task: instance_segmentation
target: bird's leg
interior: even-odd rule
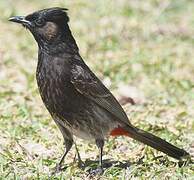
[[[101,174],[103,173],[103,165],[102,158],[103,152],[104,140],[102,139],[96,139],[96,144],[99,149],[99,166],[96,170],[96,173]]]
[[[64,160],[67,154],[71,148],[73,144],[73,139],[64,139],[65,149],[65,151],[61,158],[59,162],[56,166],[54,174],[55,173],[56,173],[62,170],[61,167]]]
[[[78,166],[82,168],[83,166],[84,168],[84,163],[81,158],[78,148],[76,143],[74,142],[77,155],[78,159]]]
[[[63,122],[60,119],[55,117],[56,118],[53,118],[61,132],[64,140],[65,151],[59,162],[56,166],[55,171],[52,173],[56,173],[60,171],[61,169],[62,164],[67,154],[71,148],[73,144],[73,137],[70,131],[66,128],[65,128],[61,122]]]

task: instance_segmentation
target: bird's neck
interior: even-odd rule
[[[68,24],[67,23],[64,27],[64,31],[55,39],[51,41],[45,43],[45,41],[43,42],[38,43],[39,45],[40,50],[43,51],[48,54],[53,54],[68,53],[73,54],[78,53],[79,50],[75,40],[69,28]]]

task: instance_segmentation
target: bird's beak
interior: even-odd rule
[[[10,18],[9,17],[9,21],[16,22],[14,23],[19,23],[25,26],[31,26],[31,22],[25,19],[25,16],[14,16]]]

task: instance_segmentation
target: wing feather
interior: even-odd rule
[[[74,65],[72,70],[71,73],[71,82],[74,86],[77,91],[86,97],[90,99],[94,102],[101,107],[105,109],[109,112],[114,116],[120,120],[126,122],[124,123],[129,123],[128,117],[121,106],[115,98],[111,93],[95,75],[91,72],[87,66],[86,65],[87,69],[86,70],[80,65]]]

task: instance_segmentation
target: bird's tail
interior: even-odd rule
[[[184,150],[177,147],[154,135],[138,128],[132,126],[128,126],[128,127],[124,129],[129,133],[128,136],[130,136],[130,137],[154,148],[172,157],[180,160],[189,156],[189,153],[188,153]]]

